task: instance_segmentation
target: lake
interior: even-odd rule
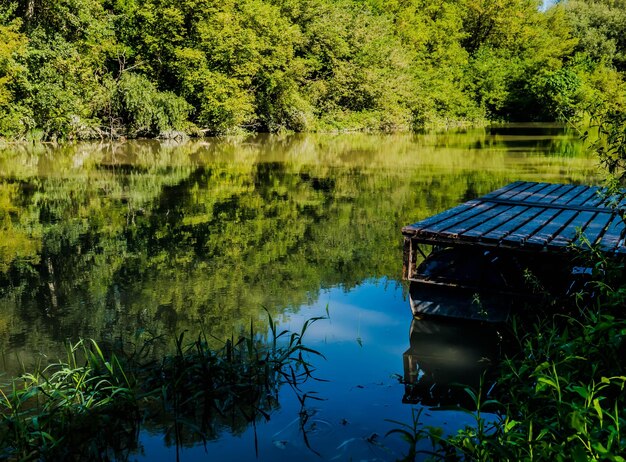
[[[500,336],[496,328],[430,320],[412,321],[406,287],[401,280],[402,255],[401,227],[517,180],[591,184],[601,181],[596,160],[575,136],[559,126],[526,124],[433,134],[374,135],[369,134],[257,136],[172,143],[155,141],[93,144],[0,146],[0,366],[7,380],[38,364],[65,357],[64,342],[91,337],[106,346],[164,336],[152,354],[166,354],[181,331],[192,337],[202,331],[218,343],[254,325],[263,333],[268,327],[268,311],[283,328],[298,330],[309,317],[330,315],[307,330],[304,343],[325,356],[310,358],[321,381],[307,381],[302,390],[309,393],[303,409],[296,393],[284,385],[268,421],[245,422],[217,419],[207,442],[192,438],[177,446],[157,423],[144,425],[124,457],[130,460],[346,460],[396,460],[408,448],[397,435],[384,436],[400,422],[410,423],[413,413],[423,409],[420,422],[452,430],[473,421],[466,413],[431,409],[438,404],[452,404],[463,399],[445,385],[454,382],[477,382],[483,357],[497,356]],[[413,378],[416,386],[404,387],[401,377]],[[303,435],[301,412],[307,417]]]

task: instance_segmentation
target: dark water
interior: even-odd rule
[[[303,388],[325,399],[306,401],[308,449],[297,418],[302,404],[286,386],[281,392],[278,406],[267,423],[216,423],[215,439],[178,448],[156,428],[144,428],[130,459],[183,460],[255,460],[255,432],[260,460],[396,460],[407,448],[398,438],[384,435],[397,425],[388,420],[410,422],[413,410],[426,406],[420,421],[452,430],[472,421],[465,413],[433,411],[428,406],[462,399],[442,384],[446,382],[475,382],[486,359],[497,354],[498,333],[468,334],[462,325],[412,320],[401,275],[401,227],[516,180],[592,183],[598,180],[596,163],[579,142],[556,126],[523,125],[438,135],[331,135],[240,138],[178,144],[151,142],[98,145],[0,147],[0,345],[5,378],[19,374],[21,364],[62,357],[65,340],[91,337],[105,344],[123,339],[137,341],[153,335],[203,331],[221,340],[255,322],[261,331],[267,326],[267,309],[285,328],[298,329],[307,318],[330,313],[330,319],[318,322],[307,333],[307,344],[323,353],[327,360],[315,359],[316,375],[328,382],[308,382]],[[416,385],[405,389],[398,377],[416,381]]]

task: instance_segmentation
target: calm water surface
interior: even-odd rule
[[[395,425],[388,420],[410,422],[413,410],[426,405],[421,422],[453,429],[472,422],[464,413],[433,411],[428,406],[460,400],[441,383],[475,380],[480,371],[478,360],[497,351],[497,335],[468,335],[464,326],[431,321],[413,322],[401,275],[401,227],[516,180],[580,183],[598,182],[597,164],[578,142],[558,127],[527,125],[434,135],[372,135],[266,136],[175,144],[152,142],[97,145],[0,147],[0,365],[7,378],[19,374],[21,361],[29,365],[62,357],[65,340],[91,337],[105,344],[119,341],[139,341],[146,336],[204,331],[221,340],[255,322],[261,331],[267,326],[266,308],[285,328],[298,329],[307,318],[330,313],[330,319],[316,323],[307,334],[307,344],[323,353],[327,360],[315,359],[316,375],[328,382],[308,382],[303,389],[325,400],[306,402],[308,449],[298,422],[301,405],[294,393],[284,386],[268,423],[216,421],[213,438],[205,444],[191,440],[180,449],[158,427],[141,429],[137,446],[127,457],[136,460],[255,460],[255,432],[258,440],[258,460],[395,460],[407,449],[398,438],[384,436]],[[401,375],[418,381],[410,391],[398,382]]]

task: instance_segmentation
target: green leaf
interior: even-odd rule
[[[504,432],[506,433],[510,431],[515,427],[517,426],[519,422],[514,420],[509,420],[505,423],[504,428]]]
[[[587,398],[588,400],[589,394],[587,388],[582,386],[573,386],[569,388],[571,389],[571,390],[577,393],[583,398],[586,400]]]
[[[579,444],[576,444],[572,450],[572,459],[576,462],[588,462],[589,458],[587,453],[583,447]]]
[[[600,419],[600,425],[602,428],[603,418],[603,413],[602,409],[600,405],[600,398],[595,398],[592,403],[594,408],[596,411],[598,415],[599,421]]]
[[[537,392],[543,389],[543,387],[540,387],[539,384],[545,384],[550,386],[554,388],[554,389],[558,389],[558,387],[555,381],[547,377],[540,377],[536,380],[538,381],[536,388]]]
[[[601,442],[598,441],[598,442],[593,443],[593,449],[595,450],[602,455],[607,455],[609,451],[608,450],[608,449],[603,446]]]

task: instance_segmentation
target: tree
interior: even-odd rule
[[[24,69],[19,62],[20,56],[24,54],[27,42],[26,37],[19,32],[21,24],[19,20],[10,20],[11,8],[4,12],[0,12],[0,134],[17,135],[23,132],[27,124],[28,111],[15,100],[15,93],[19,85],[19,81]]]
[[[574,34],[579,39],[576,48],[576,52],[584,54],[595,62],[615,67],[621,71],[626,71],[626,3],[622,0],[565,0],[562,4]]]

